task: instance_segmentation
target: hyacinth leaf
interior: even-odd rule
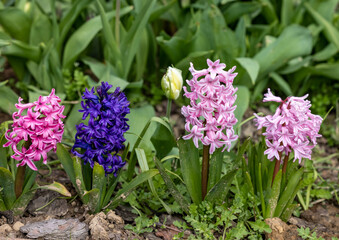
[[[222,177],[212,188],[207,194],[205,198],[205,200],[210,202],[213,203],[222,203],[225,199],[230,188],[232,182],[237,172],[237,169],[231,171]]]
[[[26,192],[20,195],[16,201],[14,203],[12,209],[14,215],[22,215],[26,209],[26,208],[28,204],[33,198],[38,187],[38,186],[35,182],[31,190]]]
[[[291,25],[286,27],[278,39],[264,48],[258,53],[254,56],[254,60],[255,60],[260,64],[259,77],[260,78],[271,72],[276,70],[290,60],[297,57],[309,54],[311,53],[313,44],[312,40],[312,36],[309,30],[303,27],[296,25]],[[289,46],[295,46],[292,48]]]
[[[4,211],[8,209],[6,207],[4,201],[0,193],[0,195],[0,211]],[[0,191],[1,193],[2,189],[0,189]]]
[[[85,192],[87,189],[86,189],[83,177],[82,170],[83,166],[81,158],[75,157],[73,159],[73,167],[75,176],[75,180],[76,186],[74,186],[76,190],[79,194],[82,200],[85,204],[88,202],[88,198],[83,198],[83,196]]]
[[[320,14],[315,10],[313,9],[309,3],[305,2],[304,5],[307,10],[316,21],[319,25],[323,27],[323,29],[325,36],[328,40],[330,42],[331,42],[336,45],[336,46],[339,51],[339,32],[336,28],[335,26],[334,26],[329,22]]]
[[[44,189],[54,191],[59,193],[63,195],[63,196],[70,197],[71,197],[71,194],[64,185],[58,182],[55,182],[55,180],[52,184],[40,186],[37,188]]]
[[[224,154],[225,153],[221,152],[222,148],[217,148],[210,158],[209,165],[209,169],[208,184],[207,191],[210,191],[212,187],[214,187],[216,183],[220,180],[221,176],[223,163]]]
[[[262,216],[265,216],[266,207],[263,191],[263,186],[262,188],[263,183],[262,178],[262,165],[263,164],[259,163],[258,176],[258,180],[259,184],[258,188],[260,196],[261,205],[262,211]]]
[[[302,177],[304,170],[304,168],[300,168],[299,170],[295,172],[292,176],[289,177],[287,185],[284,190],[283,190],[275,209],[274,215],[272,216],[276,217],[280,217],[287,205],[290,201],[291,198],[293,203],[293,201],[299,189],[296,192],[296,189],[299,185],[301,177]]]
[[[254,85],[258,76],[260,66],[259,65],[257,61],[251,58],[236,58],[236,59],[239,63],[247,72],[250,77],[251,80],[253,85]]]
[[[6,137],[5,139],[5,134],[3,134],[2,136],[1,134],[0,141],[0,147],[1,145],[0,152],[0,167],[7,168],[7,148],[3,147],[2,147],[7,141]]]
[[[58,161],[59,159],[70,180],[75,187],[77,186],[76,183],[75,171],[74,170],[73,161],[69,153],[63,146],[61,143],[57,143],[57,149],[56,153],[58,157]]]
[[[284,221],[287,222],[288,220],[291,216],[294,211],[298,208],[299,204],[291,204],[287,206],[287,207],[282,214],[280,218]]]
[[[270,190],[269,194],[268,192],[267,203],[267,208],[265,212],[266,214],[267,215],[263,217],[266,219],[267,218],[272,218],[274,215],[275,210],[279,199],[281,182],[282,174],[282,170],[280,169],[278,173],[276,175],[271,189]]]
[[[156,2],[155,0],[150,0],[152,1],[144,2],[143,6],[138,14],[135,19],[132,25],[125,36],[121,42],[121,51],[123,55],[122,57],[123,63],[123,67],[124,71],[123,78],[127,78],[129,72],[134,58],[139,47],[139,43],[142,36],[142,32],[146,26],[153,9]]]
[[[113,208],[115,207],[131,193],[135,188],[149,179],[160,173],[159,172],[157,169],[151,169],[147,171],[141,173],[130,181],[130,182],[117,192],[117,193],[110,203],[105,208],[109,206],[110,206]]]
[[[148,171],[149,169],[149,168],[145,152],[144,150],[140,148],[136,148],[135,150],[138,161],[142,172]],[[155,197],[155,198],[159,200],[165,209],[168,214],[171,214],[172,210],[170,208],[158,195],[156,190],[152,179],[148,179],[148,183],[152,193]]]
[[[167,121],[163,121],[162,124],[158,124],[158,125],[155,131],[150,140],[155,148],[157,157],[160,159],[166,156],[172,149],[175,146],[176,142],[172,132],[169,124]]]
[[[106,180],[105,171],[103,167],[99,163],[95,162],[94,165],[93,169],[92,189],[99,189],[99,198],[97,202],[97,206],[95,210],[97,212],[101,210],[102,203],[103,203],[106,192]],[[91,202],[92,200],[90,197],[89,201]]]
[[[27,14],[23,11],[17,8],[8,8],[0,10],[0,24],[4,29],[7,32],[13,37],[16,39],[27,43],[30,34],[31,20]]]
[[[102,24],[100,16],[97,16],[88,21],[81,26],[74,32],[66,43],[63,58],[63,68],[71,68],[74,62],[83,50],[85,50],[93,39],[102,28]],[[132,11],[133,7],[129,6],[121,9],[120,12],[120,17],[121,17]],[[115,16],[116,10],[109,12],[105,15],[109,21],[111,19]]]
[[[5,205],[7,209],[11,209],[16,199],[14,188],[14,182],[13,177],[11,173],[8,169],[1,167],[0,168],[0,187],[2,188],[3,198]]]
[[[289,85],[280,75],[275,72],[272,72],[269,74],[270,76],[280,88],[287,96],[291,96],[293,94],[291,89]]]
[[[189,206],[186,200],[182,194],[179,191],[172,180],[168,175],[165,168],[160,161],[156,158],[154,158],[155,163],[157,168],[165,183],[170,193],[178,204],[179,204],[183,211],[187,213],[189,212]]]
[[[193,202],[193,203],[198,204],[202,201],[201,184],[201,174],[199,156],[199,152],[193,143],[192,139],[188,140],[183,140],[181,137],[178,142],[179,153],[181,170],[185,184]]]
[[[97,212],[96,209],[98,208],[100,199],[100,190],[96,188],[95,188],[88,191],[86,191],[83,197],[88,198],[89,200],[87,204],[87,205],[92,213],[96,213]]]

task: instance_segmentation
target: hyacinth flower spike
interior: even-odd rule
[[[190,99],[190,105],[182,107],[181,111],[185,118],[186,123],[185,128],[188,134],[182,137],[186,140],[192,139],[196,148],[199,148],[199,140],[203,145],[202,186],[202,194],[203,200],[206,195],[207,191],[209,160],[209,155],[214,153],[217,148],[223,147],[223,152],[226,148],[229,151],[233,141],[237,140],[238,136],[235,135],[233,127],[237,122],[234,113],[236,106],[233,106],[237,97],[236,93],[237,89],[233,87],[233,81],[238,73],[234,73],[235,67],[227,71],[224,70],[226,66],[218,60],[214,62],[208,59],[207,61],[208,69],[198,70],[194,69],[192,62],[189,69],[193,77],[191,80],[186,80],[191,92],[184,86],[183,88],[185,93],[184,96]]]
[[[129,103],[124,93],[117,87],[113,93],[107,93],[113,86],[103,81],[100,86],[96,88],[96,93],[94,87],[89,91],[87,88],[82,97],[84,101],[81,102],[82,109],[78,111],[83,113],[83,121],[89,116],[88,124],[81,123],[76,126],[77,132],[75,136],[75,143],[72,149],[72,153],[83,160],[85,165],[88,163],[93,169],[95,161],[104,168],[106,175],[112,173],[117,177],[118,170],[122,168],[125,164],[118,153],[124,149],[124,145],[125,139],[123,135],[129,128],[126,116],[130,111],[129,107]]]
[[[255,122],[258,129],[265,128],[266,130],[263,134],[266,138],[267,150],[264,152],[271,161],[276,160],[272,183],[279,169],[280,164],[283,163],[282,173],[285,173],[287,168],[288,160],[291,152],[294,152],[294,161],[298,160],[299,164],[303,158],[311,159],[312,149],[315,147],[317,138],[322,136],[318,133],[323,119],[320,116],[312,114],[310,110],[311,105],[310,101],[306,100],[308,95],[301,97],[287,97],[284,101],[279,97],[273,95],[270,89],[268,89],[268,93],[264,94],[263,102],[276,102],[281,103],[274,114],[263,117],[261,117],[255,114]]]
[[[19,111],[12,113],[13,121],[12,130],[8,130],[5,135],[8,142],[4,144],[4,147],[11,146],[14,153],[11,157],[19,162],[17,165],[18,168],[15,181],[15,191],[17,197],[21,195],[24,182],[25,170],[26,165],[34,171],[38,170],[34,162],[39,161],[43,158],[43,163],[47,164],[47,153],[52,149],[56,152],[56,144],[61,141],[64,129],[64,123],[60,120],[66,117],[62,114],[65,106],[60,106],[61,99],[55,95],[55,91],[53,88],[49,96],[40,96],[36,102],[23,104],[21,103],[23,99],[19,97],[18,102],[15,106]],[[23,140],[24,142],[23,147],[19,147]]]

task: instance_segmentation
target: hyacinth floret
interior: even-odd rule
[[[11,146],[14,152],[14,154],[10,157],[21,162],[16,165],[18,166],[23,166],[27,164],[31,169],[36,171],[38,169],[32,161],[41,161],[41,156],[45,165],[47,162],[47,153],[52,149],[56,152],[56,144],[61,141],[64,130],[64,125],[61,119],[66,117],[62,114],[65,106],[60,106],[61,99],[55,95],[55,91],[54,88],[48,96],[39,96],[38,100],[32,103],[22,103],[23,98],[19,97],[18,102],[19,103],[14,106],[19,110],[12,115],[13,120],[12,129],[10,129],[6,132],[5,137],[9,141],[2,146],[6,147]],[[24,141],[20,151],[19,149],[22,141]]]
[[[301,97],[293,97],[295,96],[287,97],[284,101],[279,97],[273,95],[270,89],[268,89],[268,93],[264,94],[263,102],[271,102],[271,101],[280,103],[274,114],[263,117],[261,117],[254,113],[257,129],[266,128],[266,130],[263,134],[266,138],[266,144],[268,148],[265,153],[270,160],[276,159],[281,160],[283,154],[287,157],[293,150],[294,154],[294,161],[298,159],[299,163],[301,163],[302,158],[312,159],[311,158],[312,149],[315,147],[317,138],[322,137],[318,133],[323,119],[320,116],[312,114],[310,110],[311,102],[306,99],[308,95]]]
[[[125,139],[123,135],[129,128],[126,116],[130,111],[129,106],[129,102],[124,93],[120,91],[120,88],[116,88],[112,94],[108,92],[113,86],[103,81],[100,86],[95,91],[94,87],[90,90],[86,89],[82,97],[85,100],[81,102],[82,109],[78,110],[83,113],[83,121],[89,116],[88,124],[82,123],[76,126],[77,132],[75,136],[75,143],[72,149],[73,154],[83,159],[85,164],[89,163],[92,168],[94,167],[94,162],[98,162],[104,169],[106,174],[112,173],[116,176],[118,170],[125,165],[120,156],[118,155],[119,151],[124,149],[124,145]]]
[[[237,122],[234,113],[236,106],[233,106],[237,97],[236,93],[237,89],[233,87],[233,81],[237,74],[235,71],[235,66],[231,69],[225,72],[226,65],[222,63],[218,60],[214,62],[207,59],[208,69],[196,70],[191,62],[189,70],[194,78],[186,81],[191,91],[188,91],[186,87],[183,87],[186,97],[190,99],[190,105],[182,107],[181,111],[186,120],[185,129],[188,133],[183,139],[192,139],[198,149],[199,139],[203,145],[210,145],[209,152],[211,155],[218,148],[223,147],[223,152],[226,148],[230,152],[231,145],[238,137],[234,132],[233,127]]]

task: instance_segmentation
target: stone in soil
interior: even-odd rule
[[[70,240],[68,239],[81,240],[86,239],[88,235],[88,228],[86,224],[81,222],[77,219],[69,219],[65,220],[61,219],[50,219],[50,220],[32,223],[33,224],[27,224],[19,229],[20,231],[27,234],[27,237],[32,238],[42,238],[48,240],[56,239],[61,240]]]

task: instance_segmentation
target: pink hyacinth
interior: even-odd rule
[[[227,71],[222,70],[227,66],[218,60],[214,62],[208,59],[207,61],[208,69],[199,70],[195,70],[191,62],[189,69],[194,78],[186,81],[190,87],[191,91],[190,93],[185,86],[183,88],[185,92],[184,96],[190,99],[190,105],[182,107],[181,112],[185,116],[186,120],[185,128],[188,133],[188,135],[182,137],[186,140],[192,138],[195,145],[198,149],[198,144],[199,140],[205,145],[210,145],[209,152],[212,155],[216,148],[224,147],[222,151],[226,149],[230,152],[231,143],[239,137],[234,132],[233,125],[237,123],[237,120],[234,115],[235,106],[233,106],[237,97],[235,93],[237,90],[232,85],[237,73],[234,73],[235,67]]]
[[[34,161],[40,161],[43,157],[43,163],[47,164],[47,153],[51,150],[56,150],[56,143],[61,142],[64,125],[60,118],[66,118],[62,113],[65,106],[59,106],[60,98],[54,94],[55,90],[53,88],[49,96],[40,96],[37,102],[24,104],[20,102],[23,100],[19,96],[18,104],[14,104],[19,111],[12,114],[13,120],[12,130],[8,130],[5,135],[8,142],[2,146],[6,147],[11,146],[14,152],[14,153],[11,157],[18,161],[22,161],[16,166],[22,166],[26,164],[33,170],[38,170],[33,162]],[[18,145],[22,140],[29,143],[29,147],[24,143],[23,147],[19,151]]]
[[[255,122],[258,129],[265,127],[267,131],[262,135],[266,136],[266,143],[268,148],[265,152],[270,160],[276,159],[281,160],[282,154],[289,155],[293,149],[294,155],[294,162],[297,158],[300,164],[302,158],[311,159],[311,154],[312,150],[316,144],[316,138],[321,137],[318,133],[323,119],[320,116],[312,114],[310,110],[311,105],[310,101],[306,100],[308,95],[301,97],[289,97],[283,100],[279,97],[273,95],[269,88],[268,93],[264,94],[263,102],[267,102],[272,101],[281,103],[273,116],[269,115],[265,117],[261,117],[254,113],[256,117]]]

